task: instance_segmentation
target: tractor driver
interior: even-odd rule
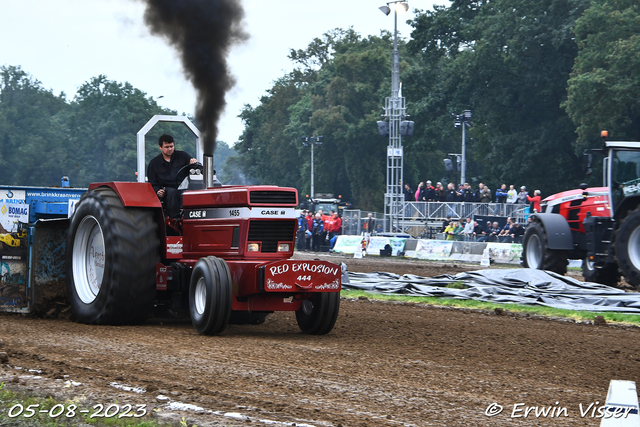
[[[182,205],[182,199],[180,191],[177,190],[179,183],[176,182],[178,171],[186,165],[196,163],[197,159],[191,157],[187,152],[183,151],[175,150],[174,139],[171,135],[165,134],[160,136],[158,143],[161,153],[150,161],[147,170],[147,177],[149,182],[160,199],[164,198],[167,215],[171,218],[179,218]]]

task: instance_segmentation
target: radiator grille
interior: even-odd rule
[[[274,221],[262,220],[254,220],[250,222],[248,240],[252,242],[261,242],[261,252],[277,252],[277,248],[278,242],[293,242],[296,229],[296,219],[290,220],[278,220]]]
[[[296,193],[293,191],[250,191],[250,204],[296,204]]]

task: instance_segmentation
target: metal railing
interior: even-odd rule
[[[511,217],[521,224],[525,224],[529,213],[529,205],[500,203],[446,202],[404,202],[399,207],[398,214],[393,221],[393,232],[408,234],[415,238],[434,238],[436,233],[441,232],[442,222],[449,216],[453,219],[463,219],[476,216],[490,216]],[[387,224],[388,218],[379,213],[359,210],[348,210],[344,209],[342,219],[342,234],[358,235],[365,231],[363,226],[366,221],[370,212],[375,220],[375,229],[387,230]]]

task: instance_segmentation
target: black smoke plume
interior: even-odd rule
[[[186,77],[192,82],[197,94],[197,100],[195,117],[202,134],[205,155],[213,155],[218,131],[218,122],[226,104],[225,93],[234,86],[235,80],[229,71],[226,59],[231,47],[235,44],[246,40],[248,36],[242,27],[244,12],[240,0],[143,0],[146,4],[144,19],[151,32],[164,38],[179,52]]]

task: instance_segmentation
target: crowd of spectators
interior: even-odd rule
[[[509,216],[505,226],[501,228],[498,222],[488,222],[483,228],[477,221],[473,221],[471,217],[467,217],[464,227],[459,220],[448,217],[443,224],[442,232],[445,236],[445,240],[450,240],[486,242],[513,243],[522,243],[522,239],[525,229],[524,225],[520,224]]]
[[[437,182],[434,187],[432,181],[420,182],[414,193],[409,184],[404,185],[404,201],[427,202],[465,202],[488,203],[494,202],[499,203],[526,204],[533,204],[534,209],[539,212],[540,208],[540,190],[535,190],[533,196],[530,197],[525,186],[520,186],[520,192],[516,192],[514,184],[510,185],[507,191],[507,185],[503,183],[495,192],[495,199],[493,198],[491,190],[482,183],[479,183],[477,188],[473,189],[468,183],[460,184],[456,188],[455,184],[451,182],[447,184],[446,189],[441,182]]]
[[[459,240],[485,242],[520,243],[524,234],[524,225],[518,223],[509,217],[505,226],[501,228],[497,222],[490,222],[483,226],[469,217],[462,221],[448,217],[441,230],[447,240]],[[332,211],[328,214],[319,211],[302,210],[297,222],[296,249],[300,251],[319,251],[322,246],[334,247],[336,237],[342,233],[342,220],[337,212]],[[408,202],[452,202],[489,203],[493,201],[491,190],[481,182],[475,190],[467,183],[456,185],[450,182],[445,187],[440,181],[433,185],[432,181],[421,182],[414,193],[409,184],[403,185],[404,200]],[[495,191],[495,203],[530,204],[532,212],[540,212],[541,191],[536,189],[530,197],[525,186],[520,186],[520,192],[517,192],[514,185],[503,184]],[[382,225],[377,223],[370,212],[367,218],[358,219],[357,214],[345,220],[345,228],[353,221],[351,228],[360,230],[364,237],[382,231]]]
[[[336,237],[341,234],[342,228],[342,220],[336,211],[331,210],[329,214],[324,214],[322,209],[315,213],[312,211],[303,209],[300,214],[297,220],[297,227],[296,240],[297,250],[302,251],[308,250],[319,251],[321,246],[334,246]]]

